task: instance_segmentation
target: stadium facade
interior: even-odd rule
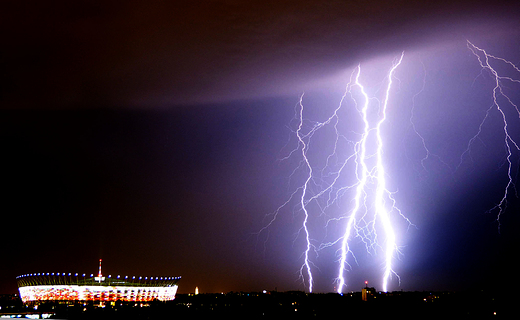
[[[120,301],[127,301],[144,302],[156,300],[163,301],[174,300],[178,288],[177,284],[182,277],[136,277],[120,276],[112,277],[110,274],[107,278],[102,276],[100,267],[98,276],[84,274],[72,273],[37,273],[21,275],[17,277],[17,282],[21,298],[24,303],[50,301],[97,301],[101,302]]]

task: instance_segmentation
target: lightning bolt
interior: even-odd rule
[[[312,273],[318,268],[314,261],[322,249],[336,248],[338,267],[335,290],[340,294],[348,287],[346,274],[351,268],[351,262],[358,263],[354,251],[355,246],[363,245],[368,253],[383,253],[381,290],[387,293],[393,276],[401,283],[398,275],[394,270],[394,263],[399,254],[397,220],[403,220],[410,226],[414,225],[397,207],[393,192],[388,189],[387,176],[384,160],[385,142],[383,130],[391,104],[391,96],[394,89],[395,73],[403,62],[404,52],[395,58],[381,83],[382,90],[371,95],[362,80],[361,64],[354,68],[339,103],[330,117],[321,122],[304,119],[305,108],[302,94],[295,108],[296,129],[292,130],[298,144],[281,161],[297,156],[301,160],[289,177],[304,171],[304,180],[291,194],[289,198],[271,214],[267,224],[259,233],[268,229],[276,220],[282,209],[296,201],[293,212],[303,214],[303,220],[295,238],[303,237],[305,243],[299,275],[309,292],[313,291],[315,278]],[[505,92],[505,82],[520,84],[520,80],[500,74],[491,64],[496,63],[504,64],[515,72],[520,74],[520,69],[510,61],[489,54],[484,50],[467,41],[467,47],[477,59],[481,68],[480,75],[489,74],[495,82],[492,92],[493,103],[488,109],[475,134],[469,141],[466,149],[460,157],[459,167],[466,156],[470,156],[472,144],[479,138],[484,124],[492,111],[498,111],[502,118],[508,181],[501,199],[490,211],[498,210],[497,220],[500,224],[500,215],[506,210],[509,194],[513,191],[517,196],[513,176],[515,170],[512,159],[514,150],[520,151],[520,144],[513,138],[508,125],[506,107],[511,107],[520,118],[520,109]],[[331,142],[332,147],[321,166],[315,166],[315,158],[308,156],[311,149],[317,146],[322,154],[325,149],[320,143],[313,143],[316,134],[326,128],[332,128],[334,136]],[[428,150],[426,140],[422,137],[414,123],[415,113],[415,99],[423,90],[426,84],[426,69],[423,64],[424,77],[421,90],[413,96],[410,122],[412,131],[420,138],[426,153],[420,162],[422,167],[426,171],[426,159],[434,157],[453,172],[448,164]],[[326,230],[339,229],[339,238],[327,233],[320,242],[313,234],[315,226],[311,227],[317,217],[324,218]],[[347,131],[340,121],[345,114],[359,116],[361,127],[356,131]],[[331,241],[324,241],[329,237],[333,237]],[[315,205],[311,210],[310,203]]]
[[[377,124],[376,137],[377,135],[377,167],[376,171],[377,175],[377,184],[375,201],[376,207],[376,211],[381,219],[386,237],[385,260],[385,268],[383,278],[383,283],[382,288],[384,292],[388,291],[387,289],[389,277],[393,272],[392,267],[392,263],[394,252],[398,250],[395,233],[390,220],[389,213],[386,209],[384,199],[385,195],[391,200],[392,204],[391,208],[395,208],[395,201],[392,196],[392,193],[387,190],[385,173],[382,156],[383,152],[383,141],[381,133],[381,126],[386,119],[386,115],[393,75],[397,67],[401,64],[404,55],[404,51],[398,60],[391,69],[388,76],[388,84],[382,111],[382,116],[380,120]]]
[[[339,285],[337,289],[338,293],[342,293],[342,290],[346,283],[344,275],[345,269],[348,266],[347,261],[347,254],[351,251],[349,245],[349,241],[351,237],[351,232],[355,223],[357,214],[361,207],[361,203],[363,195],[363,191],[367,183],[368,177],[368,169],[365,161],[366,155],[366,146],[367,138],[370,132],[370,126],[367,116],[367,112],[369,104],[369,98],[365,91],[363,86],[359,82],[359,77],[361,70],[359,65],[357,69],[355,84],[359,87],[360,92],[364,99],[363,107],[362,107],[361,112],[364,124],[364,130],[361,141],[356,144],[356,175],[358,180],[357,184],[356,193],[354,200],[354,207],[347,223],[341,244],[341,252],[339,266],[339,273],[338,277]]]
[[[312,292],[313,286],[313,278],[310,263],[309,254],[312,249],[312,247],[308,225],[309,214],[306,208],[306,199],[308,185],[312,178],[313,174],[312,167],[306,155],[307,149],[308,147],[304,140],[302,133],[303,121],[303,105],[302,103],[303,95],[302,95],[299,102],[300,108],[300,123],[296,133],[299,143],[303,146],[301,149],[302,157],[308,170],[308,175],[306,180],[303,186],[302,194],[300,200],[300,204],[302,209],[304,213],[304,220],[302,224],[302,228],[305,234],[306,248],[304,254],[304,263],[300,273],[303,278],[303,268],[306,272],[308,277],[308,288],[309,292]]]
[[[501,200],[488,212],[497,211],[497,220],[500,231],[500,220],[502,213],[507,209],[507,201],[510,192],[514,192],[516,197],[518,197],[512,173],[513,165],[511,157],[513,148],[520,151],[519,144],[513,139],[509,131],[505,109],[507,105],[513,107],[520,119],[520,111],[518,107],[505,92],[504,87],[504,82],[520,83],[520,79],[516,79],[506,76],[501,76],[494,67],[492,67],[491,62],[500,62],[511,68],[516,73],[520,73],[520,69],[510,61],[502,58],[491,55],[484,50],[478,47],[469,41],[467,41],[467,47],[477,59],[481,68],[481,76],[485,72],[491,75],[494,82],[494,86],[492,90],[492,96],[493,102],[487,110],[485,115],[479,126],[478,130],[474,136],[470,139],[466,149],[461,156],[461,164],[464,157],[470,153],[472,145],[482,132],[482,128],[490,113],[494,110],[498,111],[501,116],[503,125],[504,143],[506,152],[507,174],[507,182]],[[503,98],[504,102],[499,102],[499,97]]]
[[[388,286],[388,281],[391,275],[396,273],[392,270],[392,264],[395,252],[398,251],[394,229],[389,216],[392,209],[400,212],[395,206],[395,201],[386,186],[385,168],[383,162],[383,141],[381,128],[386,119],[388,104],[393,81],[393,75],[396,69],[402,63],[404,52],[395,62],[388,73],[388,82],[383,103],[380,108],[379,117],[375,128],[371,127],[369,119],[369,98],[359,79],[362,70],[358,65],[355,84],[359,89],[364,101],[361,111],[364,124],[364,131],[361,138],[356,147],[356,170],[358,179],[354,201],[354,207],[347,221],[341,244],[337,292],[341,293],[346,284],[344,274],[348,266],[347,255],[351,252],[349,242],[352,237],[351,233],[356,226],[357,218],[363,220],[367,212],[360,213],[362,206],[366,208],[366,195],[370,190],[371,184],[375,184],[374,207],[374,219],[372,225],[378,220],[382,225],[385,237],[384,251],[385,259],[382,288],[386,293]],[[370,139],[372,134],[375,135],[375,143],[376,147],[375,154],[367,154],[367,144],[371,143]],[[375,164],[371,166],[368,162],[374,155],[376,159]],[[391,202],[391,209],[387,209],[386,200]],[[355,236],[365,236],[358,232]]]
[[[314,264],[311,260],[311,254],[332,246],[339,245],[339,270],[337,290],[340,294],[346,286],[345,273],[349,265],[347,257],[353,254],[349,244],[357,237],[365,244],[367,251],[373,251],[381,247],[384,253],[383,280],[382,287],[385,292],[388,288],[388,282],[391,276],[396,274],[392,268],[393,259],[398,251],[396,235],[390,216],[396,212],[411,224],[396,207],[393,195],[386,187],[386,174],[383,160],[384,142],[382,128],[386,118],[395,71],[403,60],[403,52],[393,63],[385,78],[387,82],[384,99],[370,98],[360,80],[361,66],[357,66],[352,72],[344,93],[338,105],[331,116],[322,122],[311,122],[310,126],[305,125],[303,95],[300,96],[295,117],[298,121],[298,126],[294,132],[297,139],[297,147],[291,150],[283,160],[300,154],[301,160],[298,168],[305,172],[305,180],[291,195],[289,199],[273,213],[265,229],[275,221],[281,209],[288,205],[294,199],[298,199],[297,210],[304,214],[299,234],[304,236],[306,246],[303,255],[304,261],[300,270],[300,276],[307,285],[308,291],[312,292],[314,279],[313,274]],[[315,245],[309,229],[310,213],[308,207],[311,202],[318,203],[321,198],[326,198],[324,205],[318,205],[321,215],[327,216],[326,210],[334,204],[338,204],[340,199],[350,190],[356,190],[353,198],[354,208],[339,217],[330,218],[325,225],[344,223],[342,237],[331,242]],[[320,170],[314,170],[311,162],[307,156],[313,136],[320,130],[328,126],[333,126],[335,137],[332,150],[326,159],[325,166]],[[350,140],[342,134],[339,125],[340,112],[345,106],[347,100],[353,102],[356,111],[362,119],[363,129],[361,133],[356,133],[357,140]],[[350,154],[339,156],[339,145],[344,142],[352,147]],[[344,186],[341,176],[355,176],[353,185]],[[379,244],[377,228],[382,231],[383,245]],[[342,161],[334,162],[332,158],[342,158]],[[347,173],[352,168],[354,172]],[[371,101],[376,101],[375,106]]]

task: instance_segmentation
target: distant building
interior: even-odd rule
[[[376,292],[375,288],[371,287],[366,287],[362,289],[362,299],[363,301],[367,301],[375,296]]]

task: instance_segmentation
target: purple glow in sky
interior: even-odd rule
[[[387,118],[396,119],[394,113],[400,106],[390,102],[395,98],[409,105],[408,135],[420,140],[419,151],[424,156],[416,159],[407,157],[408,162],[420,168],[416,173],[420,180],[425,171],[429,174],[432,160],[444,167],[454,179],[458,171],[472,157],[475,140],[484,141],[480,136],[492,112],[497,112],[503,120],[493,129],[503,132],[503,160],[501,173],[506,181],[502,187],[502,196],[495,199],[496,205],[489,205],[488,212],[496,211],[497,227],[511,197],[516,200],[518,196],[515,186],[520,160],[517,130],[509,128],[520,126],[519,109],[515,102],[519,97],[520,71],[516,65],[510,61],[490,54],[467,40],[467,48],[477,62],[469,95],[479,80],[492,85],[487,91],[489,105],[467,143],[466,149],[461,149],[459,163],[452,165],[430,150],[428,139],[422,135],[415,122],[415,113],[424,106],[419,101],[428,84],[425,64],[421,59],[422,79],[411,75],[419,84],[415,93],[400,88],[402,83],[410,81],[410,74],[399,72],[400,68],[406,68],[407,62],[404,53],[395,59],[382,80],[368,84],[364,82],[361,65],[354,68],[339,104],[322,123],[304,117],[305,103],[303,94],[296,108],[295,119],[297,126],[294,130],[296,146],[287,150],[281,160],[288,161],[294,157],[300,160],[291,172],[289,179],[295,181],[294,190],[283,204],[267,217],[267,224],[260,230],[259,235],[272,226],[284,211],[289,211],[300,223],[301,227],[294,236],[294,243],[299,237],[306,244],[302,246],[300,279],[310,293],[315,286],[314,273],[321,271],[318,265],[322,250],[333,250],[333,260],[325,263],[338,263],[339,275],[329,282],[336,284],[334,289],[340,293],[348,288],[347,273],[355,268],[364,270],[365,266],[358,263],[356,250],[368,257],[369,264],[378,265],[382,276],[381,291],[387,291],[390,282],[396,290],[401,280],[393,265],[401,265],[399,258],[405,250],[403,241],[411,227],[417,228],[396,205],[399,186],[395,184],[396,178],[386,171],[387,152],[409,148],[409,144],[397,145],[387,143],[392,140],[395,124],[386,122]],[[386,189],[387,182],[393,183],[393,190]],[[380,64],[373,69],[380,70]]]
[[[95,273],[102,257],[106,274],[182,275],[178,292],[214,292],[264,290],[308,290],[299,273],[308,243],[315,293],[336,291],[339,257],[337,247],[319,247],[337,240],[345,231],[344,225],[327,220],[345,216],[345,208],[352,208],[352,194],[353,170],[343,170],[331,192],[307,204],[310,242],[306,242],[302,232],[301,194],[290,195],[309,178],[296,132],[300,122],[298,105],[304,92],[301,138],[308,144],[305,152],[315,177],[308,181],[307,200],[324,190],[359,139],[364,127],[352,98],[363,104],[356,87],[335,120],[308,138],[305,131],[333,115],[357,66],[361,66],[360,82],[374,107],[376,96],[382,104],[393,59],[406,52],[394,74],[385,121],[380,125],[386,186],[403,215],[414,224],[400,218],[394,224],[399,252],[390,268],[401,278],[392,277],[388,290],[427,290],[487,287],[514,288],[516,258],[510,253],[518,247],[518,205],[514,185],[518,180],[520,120],[514,106],[520,104],[519,72],[500,59],[487,59],[497,74],[487,67],[484,52],[468,48],[467,40],[488,53],[520,66],[520,5],[505,1],[482,2],[476,1],[250,1],[136,1],[125,2],[59,1],[6,1],[0,11],[1,46],[0,51],[0,124],[3,237],[0,293],[16,292],[15,276],[35,272],[68,272]],[[384,266],[379,246],[367,252],[365,243],[353,241],[351,247],[357,261],[349,260],[346,290],[360,290],[366,279],[380,290]],[[267,215],[290,199],[267,229],[261,230],[273,216]]]

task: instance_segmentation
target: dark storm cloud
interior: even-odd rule
[[[484,5],[473,1],[457,1],[446,3],[435,1],[162,1],[104,1],[44,2],[8,1],[1,10],[2,47],[0,56],[2,108],[56,108],[104,106],[136,106],[145,107],[220,101],[285,94],[308,89],[310,83],[366,58],[442,40],[458,38],[470,33],[492,33],[497,24],[508,25],[515,11],[499,2]]]

